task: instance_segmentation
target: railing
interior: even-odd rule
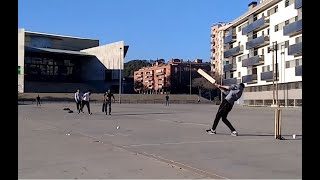
[[[295,2],[295,9],[298,9],[302,7],[302,0],[295,0],[294,4]]]
[[[225,85],[236,84],[237,82],[237,78],[231,78],[227,79],[224,79],[223,81],[223,85]]]
[[[245,83],[252,83],[257,81],[257,74],[250,74],[252,75],[247,75],[242,77],[242,82]]]
[[[238,46],[225,51],[224,53],[224,57],[227,58],[231,56],[237,55],[243,53],[243,45],[239,46]]]
[[[250,41],[246,42],[246,48],[247,50],[252,48],[259,47],[269,44],[269,36],[262,36],[258,37],[254,39],[253,39]]]
[[[273,71],[268,71],[266,72],[262,72],[261,75],[261,80],[265,81],[268,80],[272,80],[273,78]]]
[[[245,35],[252,31],[260,29],[268,25],[269,25],[269,20],[265,17],[263,17],[246,26],[242,28],[242,35]]]
[[[230,64],[224,65],[223,71],[226,72],[231,71],[235,71],[237,67],[236,64],[232,64],[234,63]]]
[[[302,42],[298,43],[297,43],[289,46],[288,49],[288,55],[297,55],[302,54]]]
[[[302,32],[302,19],[299,20],[294,22],[287,25],[283,27],[283,35],[286,36],[291,36],[299,33]]]

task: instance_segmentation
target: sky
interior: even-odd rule
[[[25,30],[39,32],[98,39],[101,45],[119,41],[124,41],[125,45],[129,45],[129,49],[125,58],[125,62],[136,59],[150,60],[161,59],[169,60],[173,58],[177,58],[186,60],[201,59],[206,62],[210,62],[210,29],[212,24],[216,22],[230,22],[245,13],[248,9],[248,4],[253,0],[18,0],[18,28],[24,28]]]

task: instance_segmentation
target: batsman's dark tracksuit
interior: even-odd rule
[[[219,122],[220,118],[222,118],[222,120],[229,128],[232,132],[236,130],[235,129],[232,125],[227,119],[228,114],[232,109],[235,101],[237,101],[241,96],[243,91],[243,87],[239,85],[232,85],[228,88],[230,88],[226,97],[222,102],[220,105],[214,121],[212,128],[212,130],[215,130]]]

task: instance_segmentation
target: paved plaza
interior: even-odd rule
[[[35,104],[18,105],[18,118],[18,178],[23,179],[94,179],[98,178],[107,179],[235,179],[302,179],[302,108],[284,108],[282,114],[282,133],[285,140],[274,140],[274,109],[267,107],[249,107],[235,106],[229,115],[229,119],[239,133],[237,137],[230,136],[230,131],[222,121],[219,122],[216,135],[205,134],[205,130],[212,125],[218,106],[209,104],[172,104],[168,107],[163,104],[113,104],[112,115],[105,115],[101,110],[101,104],[91,104],[92,116],[88,115],[86,107],[83,114],[77,114],[74,103],[47,103],[38,108]],[[75,111],[73,114],[62,109],[67,107]],[[297,135],[293,140],[293,133]]]

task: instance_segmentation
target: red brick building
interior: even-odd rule
[[[159,93],[166,93],[166,92],[174,94],[188,94],[191,92],[196,92],[196,90],[192,88],[190,90],[190,84],[192,87],[192,80],[196,78],[201,77],[196,71],[200,68],[210,73],[211,66],[209,62],[203,63],[201,59],[197,59],[193,61],[188,61],[184,62],[183,60],[179,59],[172,59],[166,64],[160,62],[156,62],[151,66],[142,68],[134,72],[134,84],[135,82],[134,88],[136,92],[141,93],[153,94],[154,93],[158,94]]]

